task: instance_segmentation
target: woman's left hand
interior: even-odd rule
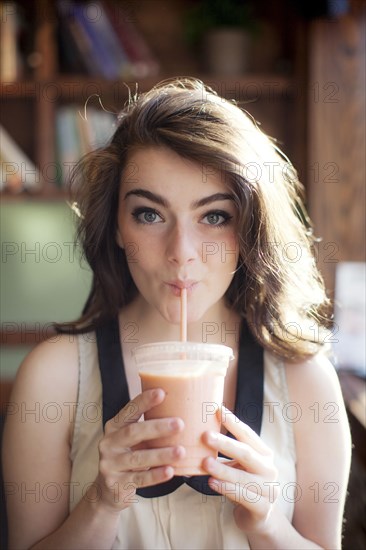
[[[207,445],[232,459],[224,462],[210,457],[203,460],[203,468],[210,474],[209,483],[210,487],[231,500],[235,503],[234,515],[237,526],[247,533],[262,533],[267,530],[272,509],[279,492],[277,480],[278,473],[273,461],[273,452],[248,425],[242,422],[226,408],[223,408],[217,413],[221,415],[222,424],[236,439],[213,432],[205,432],[204,440]]]

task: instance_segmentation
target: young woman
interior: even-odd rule
[[[340,548],[343,510],[350,462],[350,435],[337,377],[325,354],[329,323],[327,298],[312,253],[312,233],[300,196],[301,188],[293,168],[247,114],[191,78],[163,82],[148,92],[132,99],[119,116],[117,128],[110,144],[82,159],[72,181],[80,214],[79,237],[94,276],[91,293],[81,318],[71,325],[60,327],[61,337],[42,343],[26,358],[17,375],[4,441],[4,463],[11,548],[54,549],[162,548],[281,549]],[[174,462],[187,452],[182,446],[148,450],[146,441],[185,430],[181,418],[142,421],[144,412],[165,400],[161,388],[143,392],[130,350],[143,343],[179,339],[180,289],[188,292],[188,340],[221,343],[232,347],[235,355],[225,381],[222,433],[205,432],[205,443],[231,460],[205,458],[202,464],[207,476],[183,478],[174,475]]]

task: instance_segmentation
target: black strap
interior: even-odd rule
[[[235,413],[238,418],[247,424],[259,435],[261,428],[263,409],[263,381],[264,377],[263,350],[254,339],[249,330],[247,324],[243,321],[240,335]],[[118,320],[114,319],[96,329],[99,364],[101,374],[102,386],[103,416],[103,428],[108,420],[112,418],[130,401],[121,348]],[[152,486],[137,489],[137,494],[146,498],[152,498],[169,494],[185,483],[199,492],[208,495],[219,495],[208,486],[208,475],[190,477],[176,476],[167,482]]]
[[[234,411],[236,416],[245,423],[259,435],[261,430],[263,411],[264,371],[264,364],[263,349],[257,342],[252,335],[246,322],[243,322],[241,328],[239,350],[237,383],[235,405]]]
[[[96,333],[99,363],[102,385],[103,421],[103,428],[106,422],[118,414],[122,407],[130,401],[121,348],[118,321],[114,319],[96,328]]]

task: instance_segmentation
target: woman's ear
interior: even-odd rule
[[[124,249],[124,246],[120,231],[121,230],[117,229],[116,237],[116,241],[118,245],[121,249]]]

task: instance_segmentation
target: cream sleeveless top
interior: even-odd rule
[[[222,496],[210,496],[202,494],[184,484],[172,493],[161,497],[147,498],[136,495],[129,497],[132,504],[121,512],[118,532],[112,549],[210,549],[230,550],[250,548],[246,535],[236,526],[233,515],[234,504],[228,499]],[[96,478],[98,470],[98,444],[103,435],[102,418],[102,390],[95,333],[91,333],[78,336],[79,354],[79,383],[75,425],[70,456],[72,463],[70,490],[70,513]],[[298,497],[298,490],[296,482],[296,462],[293,429],[293,423],[296,419],[288,398],[284,364],[265,350],[264,355],[264,403],[261,433],[261,438],[274,452],[274,462],[279,471],[278,486],[280,493],[275,503],[291,521],[295,502]]]

